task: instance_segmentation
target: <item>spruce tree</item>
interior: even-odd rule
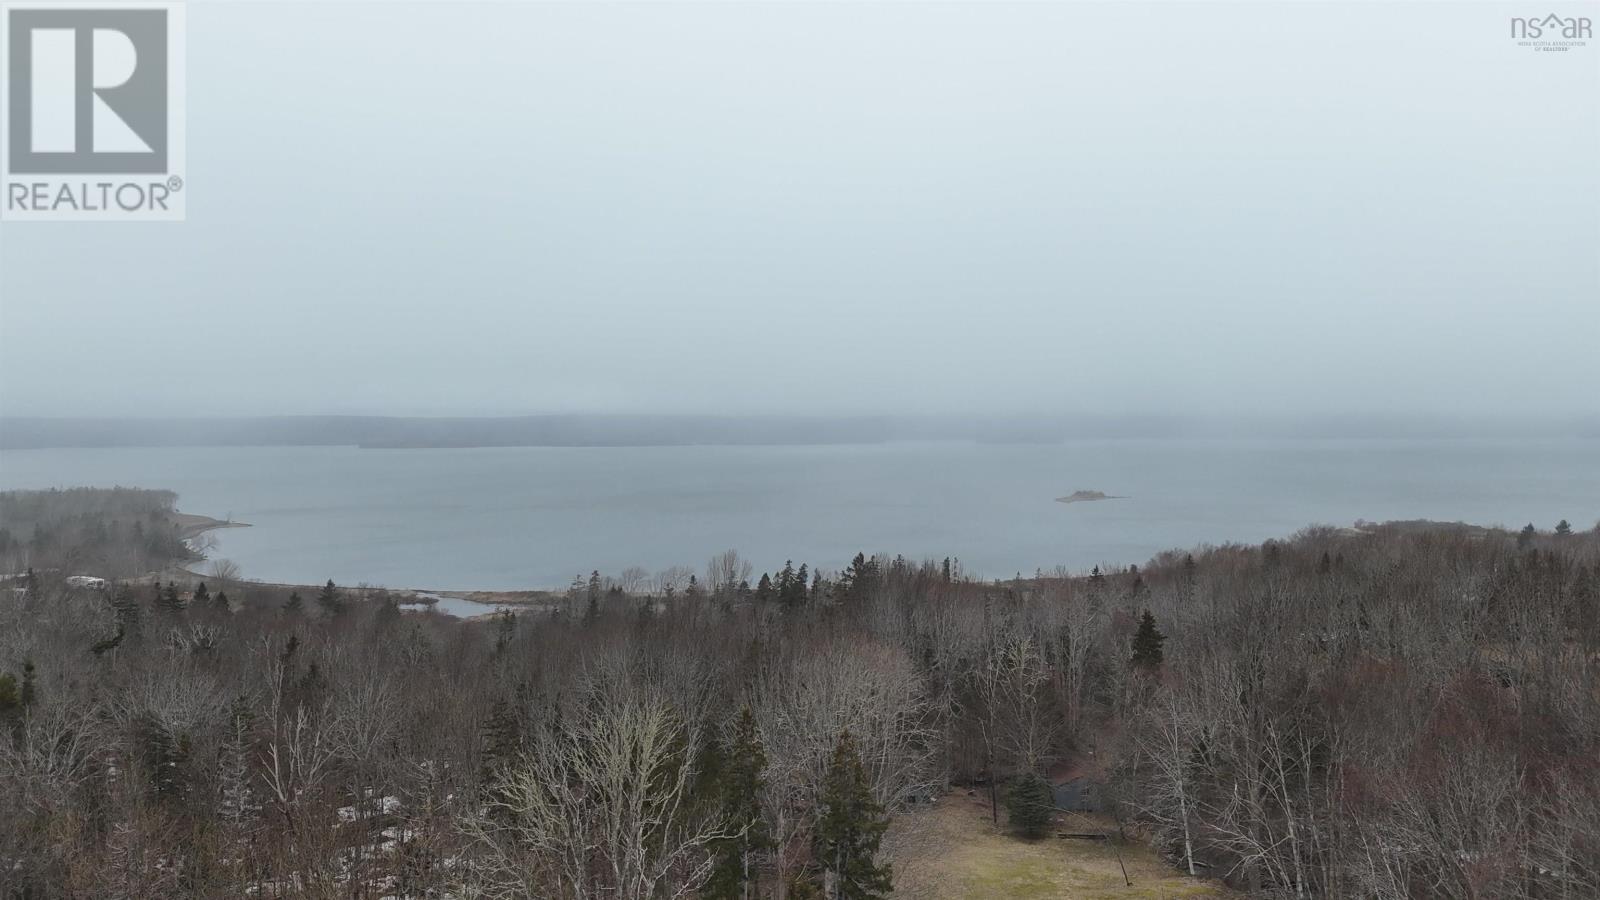
[[[171,614],[181,613],[184,607],[182,600],[179,596],[174,582],[168,582],[163,589],[158,584],[157,603],[158,610]]]
[[[1536,529],[1532,523],[1528,523],[1518,534],[1517,543],[1518,550],[1526,549],[1531,543],[1537,533]]]
[[[740,900],[759,895],[759,866],[757,855],[771,847],[773,843],[767,831],[760,804],[766,761],[765,753],[750,709],[745,707],[736,722],[732,744],[720,758],[719,787],[721,809],[728,829],[735,835],[717,844],[715,868],[700,895],[709,900]]]
[[[1131,662],[1135,667],[1147,670],[1154,670],[1163,663],[1163,653],[1162,646],[1166,638],[1156,627],[1156,622],[1152,613],[1147,609],[1142,614],[1137,631],[1132,640],[1132,653]]]
[[[287,615],[297,616],[303,612],[303,599],[298,592],[291,592],[287,600],[282,607],[283,612]]]
[[[250,778],[254,716],[246,696],[240,695],[233,700],[229,712],[229,725],[219,749],[220,802],[217,809],[224,821],[236,828],[243,827],[259,810],[250,783]]]
[[[9,673],[0,673],[0,722],[9,724],[20,720],[20,713],[22,705],[16,677]]]
[[[837,596],[850,602],[863,602],[875,592],[880,576],[879,567],[875,559],[869,559],[862,553],[858,553],[838,581]]]
[[[210,594],[204,582],[200,582],[192,593],[191,604],[200,609],[211,600]]]
[[[791,610],[796,609],[804,605],[807,599],[807,587],[809,578],[807,564],[802,564],[798,570],[793,570],[786,564],[779,590],[779,601],[786,608]]]
[[[490,712],[482,727],[482,766],[480,780],[486,796],[493,796],[498,792],[501,779],[520,754],[522,749],[522,728],[511,703],[505,696],[496,699]]]
[[[38,694],[35,663],[29,659],[24,661],[22,672],[22,678],[19,696],[20,705],[24,712],[36,702]]]
[[[793,595],[793,584],[795,576],[792,561],[786,560],[784,568],[779,572],[776,582],[777,599],[782,604],[787,605],[791,602]]]
[[[146,713],[135,722],[135,743],[153,799],[164,804],[179,804],[187,794],[188,782],[187,765],[191,751],[190,740],[186,734],[175,734],[172,729],[152,714]]]
[[[1055,807],[1053,790],[1049,782],[1037,772],[1030,772],[1014,779],[1007,794],[1007,807],[1011,826],[1026,837],[1035,838],[1043,836],[1053,819]]]
[[[317,600],[320,608],[329,616],[337,616],[345,610],[345,603],[340,591],[336,586],[332,579],[329,579],[319,593]]]
[[[515,637],[516,629],[516,613],[508,609],[496,614],[496,638],[494,654],[498,657],[504,654]]]
[[[770,603],[774,598],[774,590],[772,580],[768,574],[763,573],[755,590],[755,598],[758,603]]]
[[[892,870],[888,863],[878,864],[875,859],[888,822],[883,810],[873,799],[855,741],[847,730],[841,733],[825,776],[820,800],[821,814],[814,832],[814,852],[825,873],[824,886],[828,900],[883,900],[892,889]]]
[[[220,590],[213,599],[213,606],[218,612],[227,613],[231,613],[231,604],[225,592]]]
[[[1556,525],[1554,530],[1556,535],[1561,536],[1568,536],[1573,532],[1570,524],[1567,520],[1563,519]]]
[[[126,633],[137,634],[140,628],[142,613],[141,605],[133,592],[125,586],[119,586],[114,593],[111,603],[114,616],[118,629],[118,640]]]

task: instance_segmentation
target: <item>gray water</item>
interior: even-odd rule
[[[406,588],[489,590],[563,587],[579,574],[686,565],[700,572],[712,554],[734,547],[761,570],[779,569],[786,559],[837,570],[859,551],[902,554],[912,559],[958,557],[968,572],[994,578],[1056,566],[1142,563],[1161,550],[1286,536],[1307,525],[1422,518],[1548,528],[1564,517],[1584,529],[1600,518],[1600,440],[1103,440],[1044,445],[905,443],[857,446],[550,448],[387,450],[324,447],[64,449],[0,452],[0,488],[133,485],[176,490],[181,510],[250,523],[252,528],[217,530],[215,556],[234,560],[248,578],[295,583],[335,582]],[[1080,488],[1129,498],[1067,505],[1053,501]]]
[[[418,612],[431,611],[458,618],[472,618],[505,611],[526,612],[531,608],[511,605],[486,603],[424,592],[420,594],[428,602],[403,603],[399,605],[402,610]]]

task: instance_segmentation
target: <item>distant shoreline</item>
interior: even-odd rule
[[[178,512],[173,512],[173,518],[180,531],[180,538],[187,540],[198,536],[209,531],[221,529],[251,527],[249,523],[235,522],[228,520],[220,520],[202,515]]]
[[[969,440],[986,444],[1034,444],[1081,440],[1242,438],[1289,439],[1331,439],[1600,438],[1600,415],[1534,416],[1464,416],[1359,414],[1312,418],[1283,415],[1197,416],[1155,413],[1041,413],[998,415],[762,415],[589,414],[432,417],[376,416],[134,417],[74,417],[0,416],[0,450],[131,447],[345,446],[363,448],[412,449],[519,447],[786,446],[864,444],[928,440]]]
[[[537,610],[547,609],[559,597],[555,592],[538,590],[496,591],[374,587],[370,590],[385,590],[398,598],[400,603],[433,605],[439,598],[484,605],[483,615],[490,615],[497,611],[493,608],[508,606]],[[221,520],[200,514],[173,512],[172,518],[180,530],[180,538],[186,541],[213,530],[252,527],[250,523]],[[143,576],[157,581],[189,578],[201,581],[215,577],[189,568],[207,561],[203,558],[186,565],[180,565],[168,570]],[[246,577],[237,579],[240,583],[276,590],[298,591],[313,597],[324,585],[262,581]],[[341,585],[344,589],[357,590],[358,585]],[[470,616],[463,619],[477,618],[481,616]]]

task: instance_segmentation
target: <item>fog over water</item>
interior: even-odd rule
[[[13,416],[626,413],[1296,413],[1595,414],[1600,380],[1600,134],[1596,53],[1533,53],[1507,37],[1512,6],[1495,4],[407,3],[194,3],[189,10],[188,222],[110,227],[0,224],[0,411]]]
[[[188,10],[188,222],[115,226],[0,225],[0,487],[117,483],[178,490],[184,511],[248,520],[256,527],[220,533],[218,552],[258,579],[454,588],[560,587],[580,571],[692,565],[733,546],[769,570],[789,559],[835,568],[859,550],[958,558],[987,577],[1061,564],[1139,563],[1167,547],[1284,536],[1309,523],[1416,517],[1588,527],[1600,513],[1600,102],[1596,53],[1534,53],[1507,38],[1510,8],[1491,4],[194,3]],[[1053,499],[1083,488],[1131,498],[1067,506]]]

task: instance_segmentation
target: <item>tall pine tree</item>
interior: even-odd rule
[[[888,820],[882,808],[873,798],[855,741],[847,730],[840,735],[825,777],[820,801],[821,815],[814,831],[814,852],[824,871],[824,892],[828,900],[883,900],[892,889],[892,871],[889,863],[877,864],[876,857]]]
[[[169,582],[163,587],[157,584],[157,608],[163,612],[170,614],[181,613],[184,608],[183,602],[179,596],[175,583]]]
[[[1133,666],[1149,671],[1160,667],[1164,657],[1162,646],[1166,638],[1156,627],[1155,618],[1149,610],[1145,610],[1141,617],[1137,631],[1132,640],[1132,651],[1131,662]]]
[[[345,611],[345,602],[341,592],[330,578],[318,594],[317,601],[324,613],[330,616],[336,616]]]
[[[1029,772],[1014,779],[1008,791],[1007,800],[1009,824],[1026,837],[1035,838],[1043,836],[1052,822],[1055,810],[1053,789],[1048,781],[1036,772]]]
[[[722,758],[719,785],[722,813],[733,836],[719,843],[716,849],[716,865],[700,896],[709,900],[748,900],[759,895],[759,855],[773,845],[761,813],[760,799],[763,787],[766,757],[751,710],[746,706],[736,722],[732,744]]]

